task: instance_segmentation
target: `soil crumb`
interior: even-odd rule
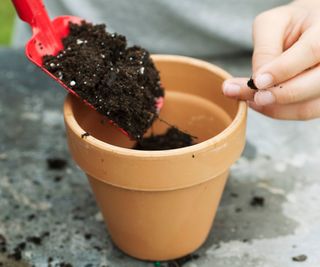
[[[138,150],[148,150],[146,151],[163,150],[174,149],[186,147],[195,144],[194,142],[194,138],[190,135],[181,131],[175,127],[170,127],[164,134],[158,135],[152,135],[148,137],[142,139],[137,142],[133,149]]]
[[[47,165],[50,170],[61,170],[65,169],[67,165],[67,161],[65,159],[59,158],[48,158],[47,161]]]
[[[265,199],[262,197],[258,196],[254,196],[254,198],[253,196],[250,202],[250,205],[254,207],[258,206],[263,207],[265,204]]]
[[[303,255],[300,255],[292,257],[292,260],[298,262],[303,262],[307,260],[307,256],[302,254]]]
[[[5,246],[7,246],[7,242],[5,237],[4,236],[0,234],[0,253],[3,253],[7,251],[7,247]]]
[[[190,254],[192,255],[188,255],[184,257],[171,261],[168,262],[168,267],[174,267],[178,266],[178,267],[182,266],[191,261],[195,260],[199,258],[199,255],[197,254]]]
[[[43,66],[50,72],[70,88],[74,90],[80,97],[90,103],[99,112],[107,117],[117,125],[128,133],[133,139],[140,139],[153,122],[157,117],[157,111],[156,104],[159,97],[164,97],[164,91],[160,83],[160,78],[148,51],[138,46],[127,47],[127,42],[125,36],[115,33],[107,33],[105,24],[95,25],[83,21],[80,25],[69,23],[70,33],[63,41],[64,49],[55,56],[46,55],[43,59]]]
[[[154,262],[154,266],[157,267],[181,267],[190,262],[190,261],[197,260],[200,256],[197,254],[191,254],[174,260],[172,260],[165,262],[158,262],[160,261]]]

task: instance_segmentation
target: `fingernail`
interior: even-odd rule
[[[272,75],[268,73],[263,73],[265,74],[259,74],[254,80],[256,86],[260,89],[265,89],[273,85],[273,77]]]
[[[223,93],[228,96],[238,96],[240,93],[241,88],[240,85],[233,83],[225,82],[223,85]]]
[[[254,97],[255,103],[260,106],[268,105],[273,103],[275,102],[275,98],[273,94],[269,91],[260,91],[256,93]]]

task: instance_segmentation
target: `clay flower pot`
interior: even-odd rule
[[[138,151],[130,149],[134,143],[112,126],[102,121],[103,117],[83,104],[71,95],[67,96],[64,107],[64,112],[69,148],[75,161],[87,175],[113,241],[122,251],[136,258],[148,260],[165,260],[177,258],[193,252],[204,242],[211,228],[226,181],[229,168],[239,157],[245,144],[246,115],[247,109],[246,103],[226,98],[221,92],[221,84],[230,75],[218,67],[202,61],[190,58],[177,56],[155,55],[153,58],[160,72],[161,80],[166,90],[165,103],[160,115],[165,120],[198,137],[196,145],[180,149],[160,151]],[[155,134],[163,133],[168,126],[162,122],[156,122],[153,128]],[[80,137],[86,132],[91,134],[86,137]]]

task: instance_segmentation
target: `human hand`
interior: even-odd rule
[[[254,84],[259,88],[258,92],[247,87],[248,78],[233,78],[224,82],[223,87],[224,94],[228,96],[244,100],[249,100],[250,107],[259,112],[270,117],[281,119],[305,120],[320,117],[320,4],[320,0],[297,0],[288,5],[279,7],[262,13],[256,17],[253,27],[253,35],[254,49],[252,61],[252,68]]]

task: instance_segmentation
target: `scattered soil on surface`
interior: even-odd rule
[[[238,207],[236,209],[235,207],[235,212],[238,213],[242,212],[242,208]]]
[[[155,67],[148,51],[138,46],[127,47],[127,42],[125,37],[115,33],[111,34],[107,32],[105,24],[97,25],[93,25],[84,21],[79,25],[70,23],[70,33],[67,37],[63,39],[64,50],[60,51],[57,56],[45,56],[43,59],[43,64],[45,68],[78,94],[81,98],[87,100],[99,112],[107,117],[124,130],[132,137],[136,139],[140,139],[145,131],[149,128],[157,116],[156,102],[158,98],[164,96],[164,91],[160,83],[159,74]]]
[[[4,236],[0,234],[0,254],[1,252],[3,253],[7,251],[7,247],[5,246],[7,246],[7,242],[5,237]]]
[[[27,220],[30,221],[36,218],[36,215],[35,214],[31,214],[27,216]]]
[[[187,263],[194,260],[198,259],[200,256],[197,254],[191,254],[177,259],[165,262],[154,262],[154,266],[157,267],[181,267],[185,265]]]
[[[258,196],[254,196],[254,198],[253,196],[250,202],[250,205],[254,207],[258,206],[263,207],[265,203],[265,199],[262,197]]]
[[[133,149],[138,150],[145,150],[149,151],[156,150],[164,150],[181,148],[189,146],[195,144],[193,139],[195,139],[190,135],[185,133],[174,127],[170,127],[164,134],[158,135],[152,135],[148,137],[142,139],[137,142]]]
[[[292,260],[298,262],[303,262],[307,260],[307,256],[303,254],[301,255],[297,255],[299,256],[292,257]]]
[[[193,260],[195,260],[199,258],[199,255],[197,254],[190,254],[192,255],[188,255],[184,257],[171,261],[168,262],[168,267],[179,267],[184,265],[189,262]]]
[[[63,263],[60,263],[59,267],[73,267],[73,265],[69,263],[61,262]]]
[[[253,79],[251,78],[250,78],[247,83],[247,86],[252,89],[254,90],[258,90],[258,89],[255,84]]]
[[[48,158],[47,161],[47,165],[50,170],[61,170],[65,169],[67,165],[67,161],[65,159],[59,158]]]
[[[38,246],[41,245],[42,241],[41,237],[33,236],[30,237],[29,238],[28,236],[27,241],[34,244]]]
[[[62,176],[55,176],[54,178],[54,182],[58,182],[57,183],[61,181],[63,178]]]

